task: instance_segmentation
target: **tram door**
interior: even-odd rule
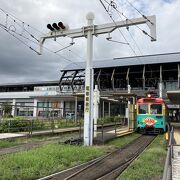
[[[136,114],[135,105],[134,104],[130,104],[129,107],[129,119],[130,123],[129,124],[129,128],[130,130],[134,130],[135,129],[136,119]]]

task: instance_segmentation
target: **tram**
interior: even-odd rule
[[[145,98],[142,98],[137,100],[136,108],[137,112],[137,131],[144,134],[150,133],[155,134],[162,133],[167,131],[168,115],[168,110],[166,104],[163,99],[159,98],[153,98],[151,94],[147,94],[149,95]]]

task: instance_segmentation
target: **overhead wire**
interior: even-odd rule
[[[1,27],[3,26],[1,24],[0,28],[4,29],[5,31],[19,41],[30,49],[38,54],[40,53],[38,52],[33,48],[19,38],[5,28]]]
[[[13,34],[14,33],[19,36],[24,38],[30,41],[39,45],[38,42],[39,42],[38,38],[34,37],[36,36],[34,35],[27,30],[25,29],[24,25],[27,25],[25,26],[30,27],[39,33],[45,34],[42,32],[30,25],[21,20],[12,14],[8,12],[1,8],[0,9],[6,16],[6,20],[5,25],[3,28],[5,31],[18,40],[23,44],[29,48],[31,50],[37,53],[37,54],[41,54],[38,52],[33,48],[26,43],[22,40]],[[8,26],[8,18],[11,18],[15,24],[16,24],[21,28],[23,29],[22,33],[18,33],[11,30],[7,28],[4,28]],[[76,64],[79,66],[80,65],[75,62],[67,58],[62,55],[55,53],[54,52],[54,51],[44,46],[43,45],[44,49],[45,49],[50,52],[56,55],[57,56],[58,56],[69,62]],[[27,34],[31,35],[29,36],[31,37],[37,41],[37,43],[30,39],[30,38],[23,36],[23,32],[24,30]],[[20,21],[23,25],[23,27],[19,24],[16,20]],[[59,41],[58,44],[60,44]],[[10,30],[11,32],[8,31]],[[63,44],[62,46],[64,47]],[[72,52],[71,50],[70,52]],[[2,27],[2,24],[1,25]]]
[[[5,13],[5,14],[16,22],[17,23],[16,19],[17,20],[20,21],[22,23],[28,27],[29,27],[40,34],[40,35],[45,34],[45,33],[32,26],[29,24],[28,24],[15,16],[11,13],[10,13],[7,11],[1,8],[0,9],[1,11]],[[71,54],[75,54],[73,55],[75,56],[83,60],[84,59],[75,52],[70,49],[67,49],[67,52],[68,50]],[[25,29],[24,30],[28,33],[29,33],[30,36],[38,41],[39,41],[34,35],[30,33]],[[52,41],[62,46],[63,48],[64,46],[62,44],[57,41],[53,41],[55,40]],[[11,15],[13,18],[10,17]],[[19,23],[18,25],[20,26]]]
[[[22,23],[28,27],[29,27],[35,31],[36,31],[41,34],[45,34],[44,33],[36,28],[35,28],[32,26],[23,21],[12,14],[6,11],[1,8],[0,9],[0,10],[13,20],[13,22],[17,24],[18,26],[22,28],[21,26],[16,20],[20,21]],[[67,61],[77,65],[81,67],[81,68],[85,68],[80,65],[80,64],[73,61],[65,57],[64,56],[54,52],[54,51],[44,46],[43,45],[44,49],[45,49],[50,52],[62,58]],[[25,45],[26,44],[27,47],[32,50],[38,54],[40,53],[38,52],[30,46],[22,41],[20,38],[16,38],[16,36],[11,33],[8,34],[12,35],[15,38],[21,42]],[[19,36],[24,38],[34,43],[39,45],[38,43],[23,35],[19,33],[15,32],[12,32]],[[83,60],[84,60],[84,58],[80,56],[75,52],[70,49],[68,49],[68,51],[75,55],[77,57]],[[26,28],[25,31],[26,32],[32,37],[36,37],[33,34],[29,33],[29,32]],[[63,47],[64,47],[60,42],[56,41],[55,42]],[[10,17],[11,15],[13,17]],[[7,22],[8,24],[8,21]]]
[[[146,16],[142,13],[141,12],[141,11],[136,8],[129,0],[125,0],[127,3],[128,1],[128,4],[132,7],[145,19],[152,24],[154,24],[146,17],[148,16]],[[152,69],[150,65],[148,63],[147,65],[149,68],[151,72],[151,77],[153,73],[152,74]],[[135,42],[137,47],[140,52],[141,52],[137,43],[136,44],[136,40]],[[122,18],[120,14],[118,15]],[[138,59],[142,62],[140,58]],[[118,2],[120,1],[118,0],[117,0]],[[141,55],[143,55],[142,52]],[[144,63],[143,62],[143,64],[144,64]]]
[[[137,55],[135,51],[132,47],[131,45],[126,38],[120,29],[118,27],[118,30],[126,42],[127,44],[128,42],[128,45],[133,53],[135,54],[136,57]],[[103,0],[99,0],[102,5],[109,16],[115,25],[117,26],[117,24],[110,14],[109,14],[108,10],[102,1]],[[109,2],[108,4],[110,5]]]
[[[83,60],[84,58],[78,55],[78,53],[75,53],[77,52],[70,50],[72,49],[67,48],[67,51],[72,52],[70,53],[75,54],[73,55]],[[55,42],[60,45],[64,48],[66,47],[61,44],[61,43],[56,40]]]
[[[34,35],[27,30],[26,30],[24,25],[27,25],[27,27],[30,27],[30,25],[19,19],[13,15],[9,13],[1,8],[0,9],[0,10],[6,14],[6,18],[7,16],[8,18],[13,20],[13,22],[17,24],[21,29],[22,27],[23,32],[22,30],[22,35],[24,31],[25,32],[28,34],[34,39],[38,42],[39,42],[38,38],[34,37],[36,36]],[[23,26],[20,25],[16,20],[20,21],[21,22]],[[8,21],[7,17],[6,20],[6,26],[7,28]]]
[[[1,7],[0,8],[1,11],[4,12],[6,15],[14,17],[12,19],[14,18],[22,23],[23,23],[32,29],[34,29],[36,31],[40,33],[42,33],[41,31],[39,31],[37,28],[34,28],[34,27],[28,24],[21,20],[21,19],[18,18],[16,16],[11,13],[10,13],[7,11],[3,9]],[[44,34],[44,33],[43,33]]]
[[[149,32],[148,34],[144,29],[140,28],[137,24],[134,24],[142,33],[146,35],[152,39],[154,39],[150,34],[149,36]],[[120,11],[115,7],[113,7],[116,11],[120,13],[125,19],[126,17],[126,20],[128,20],[133,23],[134,22],[130,19],[125,15],[123,15],[125,14]],[[104,0],[104,2],[105,2],[109,5],[111,4],[106,0]],[[100,0],[101,1],[102,3],[102,0]]]
[[[133,52],[136,58],[144,65],[144,62],[140,59],[139,55],[138,57],[135,51],[131,46],[129,43],[129,46]],[[106,7],[102,1],[102,0],[100,0],[101,3],[108,14],[113,21],[114,22],[115,22],[113,18],[109,15],[108,10],[107,11]],[[139,47],[132,36],[130,32],[128,31],[130,34],[135,43],[138,48],[138,49],[140,52],[142,56],[142,53]],[[152,73],[152,70],[150,66],[148,64],[148,66],[150,69]],[[106,0],[104,0],[106,2],[110,5]],[[117,6],[112,6],[115,7],[117,8]],[[125,18],[129,20],[127,17]],[[122,15],[124,14],[122,13],[121,13]],[[122,19],[121,15],[120,16]],[[118,10],[117,12],[119,12]],[[116,26],[116,23],[115,24]]]
[[[147,20],[152,24],[152,22],[143,14],[129,1],[127,0],[125,1],[128,2],[141,16]],[[143,55],[142,51],[141,51],[139,46],[135,40],[130,32],[128,31],[135,44],[139,51],[142,57]],[[152,69],[150,65],[148,63],[147,65],[149,68],[151,72],[151,77],[152,75]],[[142,61],[138,56],[137,59],[139,59],[142,64],[145,65],[143,61],[142,63]],[[123,20],[120,13],[118,13],[119,17]],[[119,0],[117,0],[118,2],[119,3],[120,3]]]
[[[126,29],[134,43],[140,53],[140,55],[144,55],[143,54],[138,44],[133,37],[130,31],[129,32],[129,28],[126,28]],[[120,16],[122,15],[117,12],[119,17],[120,17],[121,20],[123,20],[122,16]],[[119,3],[120,3],[119,0],[117,0],[118,2]]]
[[[129,0],[126,0],[127,3],[132,7],[145,19],[152,24],[154,24],[146,17],[148,16],[146,16],[142,13],[141,12],[141,11],[136,8]]]

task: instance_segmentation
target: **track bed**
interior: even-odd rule
[[[152,136],[144,135],[145,136],[141,136],[129,144],[124,147],[117,150],[97,160],[85,165],[81,166],[77,168],[72,168],[63,172],[58,173],[55,175],[50,177],[44,178],[42,179],[49,179],[53,180],[57,179],[76,180],[83,179],[90,180],[99,179],[104,180],[108,180],[115,179],[119,174],[123,172],[123,171],[148,145],[152,142],[155,137],[156,136]]]

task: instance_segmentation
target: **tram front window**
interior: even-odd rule
[[[139,114],[148,114],[148,104],[140,104],[138,110],[139,108]]]
[[[150,106],[150,110],[151,114],[162,114],[162,105],[160,104],[151,104]]]

